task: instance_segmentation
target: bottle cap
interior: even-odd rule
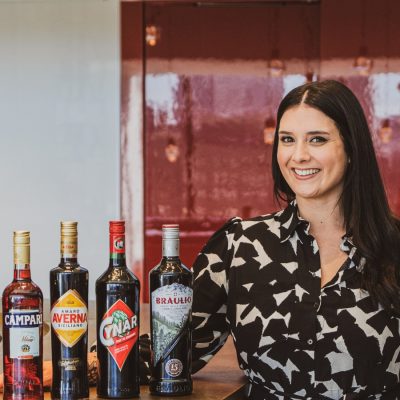
[[[14,245],[20,244],[23,245],[29,245],[30,243],[30,232],[21,230],[22,231],[14,231]]]
[[[165,224],[163,225],[162,226],[162,238],[165,239],[179,239],[179,225],[177,224]]]
[[[64,236],[77,236],[77,227],[78,223],[74,221],[61,221],[60,225],[61,229],[61,235]]]
[[[78,251],[78,236],[77,227],[78,223],[74,221],[61,221],[60,224],[61,233],[60,246],[60,252],[62,257],[69,258],[76,258]]]
[[[14,231],[13,239],[14,245],[14,265],[28,265],[30,262],[30,231]]]
[[[118,220],[116,221],[110,221],[109,224],[109,233],[120,234],[124,234],[125,232],[125,221],[123,220]]]

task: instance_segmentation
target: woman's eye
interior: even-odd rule
[[[328,140],[324,137],[320,136],[315,136],[310,139],[311,144],[312,143],[323,143],[327,141]]]
[[[280,141],[284,143],[289,143],[294,142],[294,139],[290,136],[280,136]]]

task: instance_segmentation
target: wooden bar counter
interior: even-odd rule
[[[192,376],[193,380],[193,393],[190,395],[177,397],[167,396],[154,396],[149,393],[148,386],[142,385],[139,399],[145,400],[150,399],[193,399],[199,400],[240,399],[246,398],[242,394],[242,388],[246,381],[243,372],[239,369],[232,339],[230,337],[225,345],[213,359],[201,370]],[[140,330],[141,334],[150,331],[149,322],[149,305],[144,303],[141,307],[140,324]],[[92,301],[89,307],[89,343],[93,342],[96,336],[95,319],[96,312]],[[45,350],[44,359],[50,359],[51,355],[50,344],[50,335],[46,334],[44,341]],[[90,399],[97,399],[96,388],[91,388],[90,393]],[[45,400],[50,400],[50,393],[45,391]],[[45,320],[48,324],[48,310],[45,314]],[[45,306],[45,311],[49,309],[48,302]]]

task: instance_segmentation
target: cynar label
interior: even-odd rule
[[[125,304],[120,298],[110,307],[104,315],[99,329],[99,333],[101,344],[105,346],[117,364],[119,369],[121,370],[127,358],[138,338],[139,329],[137,317],[127,304]]]
[[[111,234],[110,237],[110,253],[113,254],[124,254],[125,252],[125,236],[122,234]]]

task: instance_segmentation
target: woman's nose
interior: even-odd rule
[[[301,141],[297,141],[294,147],[294,151],[292,157],[293,161],[298,162],[302,162],[307,161],[310,159],[310,155],[307,143]]]

